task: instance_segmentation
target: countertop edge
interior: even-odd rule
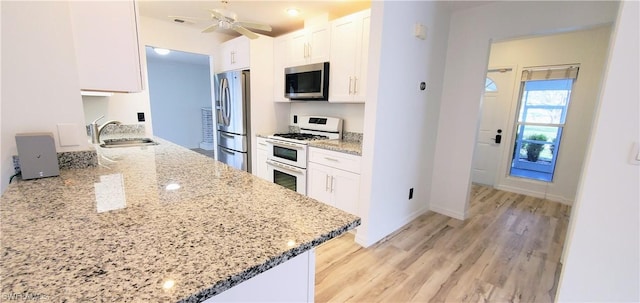
[[[327,234],[322,235],[318,238],[310,242],[302,244],[280,255],[276,256],[262,264],[250,267],[239,273],[215,284],[209,288],[201,291],[177,302],[182,303],[203,302],[231,288],[287,261],[307,251],[324,243],[345,233],[361,224],[361,218],[358,218],[357,220]]]

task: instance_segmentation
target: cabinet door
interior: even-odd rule
[[[79,76],[80,88],[86,90],[122,92],[139,92],[143,90],[137,23],[137,13],[134,1],[69,1],[69,7]]]
[[[231,70],[244,69],[249,67],[249,60],[250,42],[248,38],[242,36],[225,42],[221,44],[219,55],[219,67],[218,72],[230,71]]]
[[[274,83],[273,92],[273,97],[275,102],[290,102],[290,100],[284,97],[284,75],[285,61],[289,45],[289,37],[280,37],[275,39],[274,40],[274,72],[273,79]]]
[[[307,57],[309,63],[317,63],[329,61],[331,40],[330,33],[330,27],[327,25],[319,27],[315,27],[308,30],[308,46]],[[348,39],[343,41],[349,41]],[[348,42],[343,44],[349,44]]]
[[[356,60],[356,43],[332,43],[330,54],[330,78],[329,101],[334,102],[351,102],[353,98],[355,70]],[[353,17],[347,17],[337,20],[332,23],[331,36],[331,41],[357,41],[358,19]]]
[[[365,102],[366,100],[367,81],[368,63],[369,42],[370,30],[370,12],[368,9],[359,21],[361,29],[359,33],[355,61],[356,63],[355,68],[354,91],[354,95],[353,100],[356,102]]]
[[[244,36],[240,36],[242,37],[235,38],[233,44],[234,48],[233,63],[232,69],[245,69],[249,68],[250,64],[250,39]]]
[[[332,178],[329,186],[332,192],[334,204],[335,207],[355,215],[358,215],[358,206],[360,182],[360,175],[338,169],[334,169],[332,172]]]
[[[309,49],[307,35],[305,30],[301,30],[293,33],[290,37],[289,44],[289,49],[286,64],[287,67],[307,64],[308,62],[307,58]]]
[[[311,162],[309,162],[307,169],[307,196],[333,206],[331,188],[330,190],[331,174],[332,168],[322,165]]]
[[[218,54],[219,59],[217,60],[218,62],[217,72],[222,72],[231,70],[233,66],[233,58],[234,46],[232,42],[228,41],[229,42],[221,43],[220,50]]]

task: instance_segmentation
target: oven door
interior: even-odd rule
[[[278,162],[302,168],[306,168],[307,159],[306,150],[304,145],[277,140],[268,139],[266,141],[268,145],[268,159],[274,160]]]
[[[275,161],[267,160],[267,170],[269,178],[272,182],[299,193],[306,196],[306,169],[303,169],[280,163]]]

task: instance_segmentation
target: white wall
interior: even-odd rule
[[[514,92],[508,126],[505,130],[502,158],[498,174],[497,188],[549,199],[568,204],[573,203],[581,174],[594,114],[599,95],[611,30],[610,25],[587,30],[554,35],[494,43],[491,47],[489,66],[517,66],[513,73],[517,80],[514,85]],[[515,139],[513,122],[517,111],[522,69],[527,67],[572,64],[580,64],[579,75],[573,88],[565,127],[563,131],[554,177],[551,183],[520,178],[508,177],[512,154],[511,148]]]
[[[513,2],[496,2],[456,12],[452,16],[446,58],[446,67],[434,163],[432,188],[430,206],[434,211],[460,219],[465,218],[469,194],[471,166],[479,116],[480,102],[483,91],[491,41],[496,41],[531,35],[550,34],[613,22],[615,16],[618,2],[571,2],[541,1],[525,2],[515,1]]]
[[[315,115],[319,115],[342,118],[343,120],[343,131],[362,133],[364,124],[364,112],[365,104],[339,104],[322,101],[310,101],[306,102],[290,102],[290,115],[289,120],[291,125],[293,125],[293,115],[304,116]]]
[[[2,129],[0,160],[2,164],[1,181],[1,192],[7,188],[9,177],[13,174],[12,155],[16,155],[15,134],[22,132],[52,132],[55,138],[57,151],[86,150],[92,148],[85,138],[84,117],[82,107],[68,3],[64,1],[48,2],[12,2],[2,1],[2,105],[2,115],[1,119]],[[77,125],[75,134],[78,145],[60,147],[57,127],[57,123],[71,123]]]
[[[209,65],[202,65],[148,58],[147,63],[148,78],[151,107],[151,115],[154,120],[154,135],[170,141],[187,148],[198,148],[203,139],[202,130],[201,107],[211,107],[211,85]]]
[[[637,87],[640,82],[640,44],[639,37],[640,3],[631,0],[623,3],[616,27],[599,109],[585,167],[585,172],[577,199],[572,211],[564,254],[566,258],[560,280],[557,302],[640,302],[640,211],[639,202],[640,166],[630,164],[631,148],[634,143],[640,143],[640,92]]]
[[[363,220],[362,227],[358,228],[356,241],[363,246],[371,245],[407,223],[427,210],[432,181],[430,173],[433,168],[433,155],[442,85],[448,28],[450,14],[442,2],[372,2],[371,32],[367,99],[364,118],[364,140],[362,161],[361,194],[358,211]],[[417,21],[427,26],[427,40],[421,40],[413,36],[413,28]],[[419,84],[422,80],[426,82],[428,87],[426,91],[419,91]],[[413,200],[408,200],[409,188],[414,188]]]

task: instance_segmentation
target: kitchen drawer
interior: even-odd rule
[[[255,147],[259,150],[269,151],[268,150],[268,146],[266,140],[268,139],[261,137],[256,137],[257,146]]]
[[[339,169],[355,173],[360,175],[361,165],[361,157],[359,156],[344,153],[327,150],[313,147],[309,147],[309,162],[320,164]]]

